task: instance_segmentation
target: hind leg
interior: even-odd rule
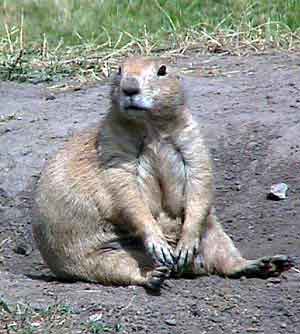
[[[100,251],[89,256],[85,262],[85,266],[84,275],[81,275],[83,279],[108,285],[140,285],[153,290],[159,290],[165,279],[169,276],[170,270],[168,267],[154,265],[150,259],[141,250],[132,250],[128,251],[120,249],[121,250],[113,250],[102,252]]]
[[[195,274],[212,273],[216,273],[225,276],[238,278],[242,276],[251,277],[260,277],[264,278],[272,276],[276,276],[292,267],[292,260],[288,257],[284,255],[279,255],[262,257],[255,260],[248,260],[242,257],[238,249],[236,248],[231,239],[225,232],[213,213],[211,213],[208,218],[206,230],[201,241],[200,250],[201,248],[200,255],[195,257],[193,270]]]

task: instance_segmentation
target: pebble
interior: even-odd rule
[[[270,191],[268,195],[268,199],[275,200],[279,200],[286,199],[287,196],[286,195],[288,189],[288,185],[285,183],[279,183],[271,186]]]
[[[279,278],[273,277],[271,278],[270,279],[269,277],[268,282],[275,284],[280,284],[281,283],[281,279]]]
[[[8,199],[9,197],[8,193],[2,188],[0,188],[0,197],[4,199]]]
[[[14,252],[21,255],[28,256],[32,251],[32,247],[28,244],[24,242],[21,242],[17,243],[14,249]]]
[[[176,326],[177,324],[177,323],[175,319],[166,319],[165,322],[167,325],[172,326]]]
[[[46,101],[53,100],[54,100],[57,98],[53,95],[49,95],[45,97]]]
[[[89,321],[96,322],[102,319],[102,313],[96,313],[89,316]]]
[[[0,136],[1,135],[8,133],[12,131],[10,128],[6,127],[4,128],[2,128],[0,132]]]

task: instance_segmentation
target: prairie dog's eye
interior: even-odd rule
[[[161,65],[159,69],[158,70],[157,75],[160,76],[165,76],[167,73],[167,69],[165,65]]]
[[[120,67],[119,65],[117,74],[120,75],[121,75],[122,71],[121,66]]]

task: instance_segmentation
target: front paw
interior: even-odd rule
[[[176,259],[177,261],[176,266],[175,268],[177,273],[181,273],[185,271],[192,266],[195,256],[199,253],[200,243],[200,239],[197,237],[192,239],[186,239],[182,238],[178,243],[175,252]]]
[[[171,246],[162,237],[156,236],[152,236],[145,239],[145,246],[147,251],[151,256],[154,261],[166,266],[170,268],[173,268],[175,264],[175,257],[174,252]]]

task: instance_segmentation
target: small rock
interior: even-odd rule
[[[54,100],[57,98],[53,95],[47,95],[45,99],[46,99],[46,101],[50,100]]]
[[[12,131],[11,128],[5,127],[7,128],[2,128],[0,134],[0,135],[8,133]]]
[[[42,322],[40,321],[37,321],[30,323],[31,326],[36,327],[40,327],[42,324]]]
[[[288,189],[288,185],[285,183],[279,183],[271,186],[270,191],[267,197],[268,199],[273,200],[279,200],[286,199],[287,196],[286,195]]]
[[[281,283],[281,279],[279,278],[273,277],[271,278],[270,279],[269,277],[268,282],[275,284],[280,284]]]
[[[24,156],[26,156],[32,153],[32,150],[28,149],[30,150],[24,150],[21,154]]]
[[[138,331],[145,331],[146,330],[146,326],[141,324],[138,324],[135,326]]]
[[[102,319],[102,313],[96,313],[89,316],[89,321],[96,322]]]
[[[18,254],[28,256],[32,251],[32,247],[28,244],[27,244],[24,242],[20,242],[18,243],[17,243],[14,249],[14,252]]]
[[[6,200],[9,199],[9,196],[7,192],[2,188],[0,188],[0,198],[2,198]]]
[[[176,326],[177,324],[177,323],[175,319],[166,319],[165,322],[167,325],[172,326]]]

